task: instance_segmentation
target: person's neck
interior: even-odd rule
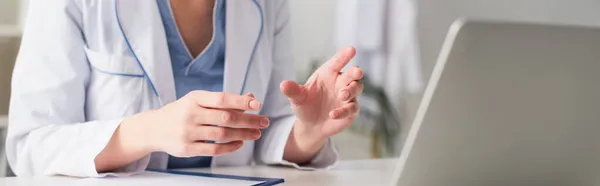
[[[170,0],[171,5],[174,10],[176,9],[188,12],[189,13],[197,13],[189,16],[212,16],[214,7],[215,7],[216,1],[217,0]]]

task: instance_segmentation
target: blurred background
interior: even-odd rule
[[[360,98],[362,112],[360,118],[351,128],[334,138],[342,159],[360,159],[393,157],[398,155],[405,135],[409,129],[423,90],[434,65],[449,26],[456,18],[463,17],[504,20],[515,20],[583,25],[600,26],[600,1],[595,0],[404,0],[289,0],[292,18],[294,60],[298,82],[306,80],[314,68],[332,56],[338,48],[347,45],[357,46],[358,54],[353,63],[362,67],[367,71],[365,95]],[[10,85],[10,76],[19,46],[21,25],[26,13],[27,0],[0,0],[0,131],[5,132]],[[0,159],[5,155],[3,146],[0,150]],[[5,161],[1,161],[0,166],[5,167]],[[4,174],[1,168],[0,175]]]

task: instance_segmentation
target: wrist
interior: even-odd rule
[[[285,150],[284,157],[285,160],[296,163],[301,164],[309,163],[323,147],[327,139],[322,137],[315,137],[314,133],[312,134],[297,121],[296,122],[288,138]]]
[[[295,123],[290,135],[289,140],[295,143],[298,148],[303,151],[308,152],[315,153],[319,151],[328,139],[328,137],[322,135],[319,128],[304,124],[300,121],[298,119]]]
[[[153,126],[147,121],[152,121],[147,117],[151,116],[154,111],[148,111],[123,119],[119,128],[120,128],[121,139],[125,139],[124,142],[128,147],[135,151],[146,154],[150,154],[152,152],[159,151],[152,139],[153,133],[152,135],[152,130]]]
[[[300,121],[296,121],[296,123],[294,123],[294,126],[290,135],[291,137],[292,135],[296,142],[302,146],[307,147],[313,147],[312,149],[322,146],[327,141],[328,137],[321,135],[321,133],[318,128],[302,124]]]
[[[139,130],[142,129],[137,116],[131,116],[133,117],[126,118],[122,120],[115,130],[110,140],[99,154],[95,157],[94,162],[97,172],[102,172],[113,171],[140,159],[152,152],[146,142],[146,138],[139,135],[144,134]]]
[[[324,142],[330,137],[326,136],[322,135],[322,133],[320,127],[322,126],[315,126],[301,122],[300,120],[296,120],[293,127],[291,136],[292,136],[300,142],[307,145],[312,146],[316,146],[324,144]]]

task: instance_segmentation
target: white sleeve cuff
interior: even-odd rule
[[[97,173],[94,160],[96,156],[102,152],[107,145],[116,130],[121,123],[123,119],[119,119],[107,122],[114,126],[111,127],[105,127],[98,131],[97,135],[101,136],[98,141],[96,141],[94,145],[90,146],[94,148],[89,151],[92,156],[88,158],[91,159],[92,168],[94,168],[88,172],[89,177],[106,177],[110,176],[113,177],[117,177],[130,176],[144,171],[148,165],[150,160],[150,155],[147,156],[130,164],[120,168],[112,172]],[[107,139],[106,136],[110,136]]]
[[[263,134],[257,145],[257,157],[258,163],[265,164],[276,164],[294,167],[303,170],[307,170],[328,169],[335,165],[338,160],[338,154],[331,138],[328,141],[324,146],[308,164],[300,165],[287,161],[283,159],[286,145],[295,121],[295,116],[288,117],[279,119],[272,124],[269,129],[264,131]]]
[[[144,172],[149,163],[150,159],[150,155],[148,155],[143,158],[121,168],[113,172],[99,173],[97,177],[125,177],[130,176]]]
[[[293,167],[302,170],[314,170],[329,169],[335,166],[338,160],[339,156],[337,151],[331,138],[329,138],[327,143],[324,146],[311,161],[307,164],[302,165],[302,166],[292,162],[287,161],[282,159],[280,163],[282,165]]]

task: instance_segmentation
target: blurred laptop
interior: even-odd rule
[[[564,26],[502,22],[459,20],[452,25],[423,98],[414,123],[409,133],[393,179],[395,185],[406,186],[579,186],[600,185],[600,29],[575,26]]]

